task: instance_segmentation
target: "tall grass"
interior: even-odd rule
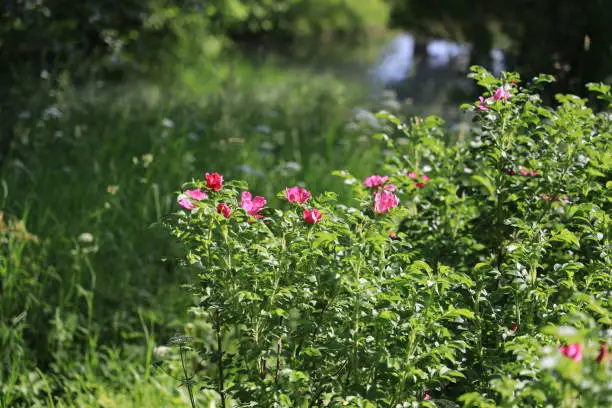
[[[373,168],[378,155],[368,136],[372,132],[354,120],[353,108],[366,100],[363,88],[331,76],[295,68],[288,70],[270,66],[255,68],[241,61],[218,65],[219,71],[184,69],[175,79],[156,83],[137,81],[116,85],[97,83],[65,88],[54,96],[55,105],[34,107],[20,118],[15,144],[0,173],[3,194],[0,208],[5,217],[0,254],[0,358],[0,407],[41,406],[181,406],[179,391],[172,388],[172,380],[156,374],[151,368],[153,348],[183,329],[185,306],[194,301],[177,288],[186,278],[172,261],[179,251],[155,224],[176,206],[176,193],[182,181],[214,169],[229,177],[249,180],[251,190],[273,202],[278,186],[305,183],[312,191],[344,191],[342,181],[329,176],[332,170],[346,167],[363,176]],[[22,234],[16,233],[17,220],[23,221]]]

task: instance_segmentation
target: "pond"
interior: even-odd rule
[[[439,73],[449,70],[459,71],[465,73],[468,69],[471,48],[469,44],[461,44],[445,40],[433,39],[419,45],[411,33],[402,33],[395,36],[384,48],[378,61],[371,70],[372,79],[386,86],[399,84],[410,79],[415,70],[425,70],[428,75],[434,76]],[[498,49],[493,49],[490,53],[492,73],[498,74],[505,69],[504,53]]]

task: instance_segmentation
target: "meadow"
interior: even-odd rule
[[[246,179],[262,193],[273,196],[275,186],[303,181],[322,190],[346,190],[342,181],[329,175],[333,169],[349,167],[366,174],[378,160],[378,148],[371,142],[369,126],[352,110],[358,106],[369,108],[368,87],[305,67],[289,67],[271,63],[259,67],[241,58],[208,66],[187,67],[169,81],[93,82],[85,86],[66,86],[50,96],[43,90],[19,119],[14,147],[2,170],[2,294],[1,298],[2,338],[1,406],[179,406],[179,393],[167,376],[152,372],[152,350],[183,330],[186,308],[193,300],[179,286],[191,280],[175,261],[181,251],[157,223],[176,208],[176,193],[185,179],[202,177],[204,168],[214,168],[230,177]]]
[[[612,397],[608,356],[610,337],[610,116],[588,108],[585,99],[560,95],[554,108],[543,104],[538,94],[553,79],[543,75],[530,82],[510,73],[496,79],[480,68],[472,71],[483,98],[466,103],[459,116],[472,121],[458,134],[437,117],[406,117],[394,97],[372,98],[370,86],[362,80],[308,66],[287,66],[277,62],[257,64],[238,58],[174,68],[161,80],[92,81],[44,89],[19,116],[12,149],[2,168],[0,340],[0,407],[191,407],[195,406],[506,407],[605,407]],[[607,85],[590,86],[606,107],[612,99]],[[262,212],[243,196],[245,189],[267,200]],[[208,195],[183,206],[177,202],[190,189]],[[223,186],[207,181],[204,173],[218,173],[224,177]],[[308,197],[290,198],[289,187],[306,188]],[[227,217],[217,206],[223,202],[232,210]]]

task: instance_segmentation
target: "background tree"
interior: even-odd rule
[[[0,161],[9,148],[15,119],[26,106],[32,105],[31,96],[41,97],[39,76],[44,70],[52,75],[61,72],[69,77],[71,82],[89,80],[94,76],[108,79],[110,75],[122,77],[126,72],[135,72],[139,75],[174,65],[183,45],[190,49],[179,56],[200,54],[202,39],[208,37],[227,38],[240,41],[266,38],[276,42],[300,38],[319,39],[331,35],[341,35],[344,39],[360,38],[373,15],[380,16],[380,26],[385,24],[387,7],[383,0],[354,1],[348,0],[109,0],[3,0],[0,4],[0,114]]]
[[[509,69],[516,69],[525,77],[529,78],[541,73],[554,73],[559,80],[553,87],[553,92],[570,92],[584,94],[583,83],[604,80],[612,71],[612,31],[607,28],[612,18],[612,9],[609,2],[604,0],[594,0],[586,2],[578,2],[570,0],[497,0],[474,2],[447,0],[389,0],[392,7],[390,25],[433,37],[439,37],[473,44],[472,63],[488,65],[489,51],[494,45],[506,49]]]

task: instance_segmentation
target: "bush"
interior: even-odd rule
[[[288,202],[286,208],[268,208],[264,197],[253,197],[244,181],[224,181],[217,173],[186,183],[178,199],[183,209],[169,219],[169,226],[188,251],[185,262],[198,278],[190,288],[200,301],[192,310],[195,317],[186,334],[170,341],[179,348],[180,369],[194,406],[198,393],[193,394],[195,382],[225,406],[346,406],[357,407],[398,406],[541,407],[550,406],[583,407],[607,406],[611,402],[610,365],[607,361],[610,319],[610,215],[606,212],[610,198],[610,114],[594,114],[578,96],[558,95],[558,108],[543,107],[536,90],[553,78],[542,75],[524,87],[517,74],[505,74],[498,80],[479,67],[471,75],[485,91],[479,102],[464,107],[476,116],[471,139],[446,137],[441,118],[415,118],[406,124],[386,112],[379,115],[392,125],[375,136],[387,146],[382,176],[374,175],[361,182],[346,171],[335,173],[354,187],[355,206],[337,205],[335,193],[313,194],[297,185],[277,194]],[[194,348],[199,354],[198,371],[191,375],[184,355]],[[608,86],[590,85],[605,100],[612,101]]]

